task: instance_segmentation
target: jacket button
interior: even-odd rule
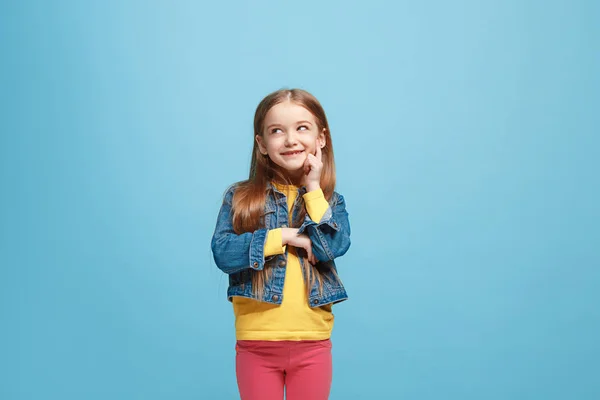
[[[337,230],[338,226],[338,225],[335,221],[333,224],[334,228],[336,228]]]
[[[254,268],[258,268],[259,265],[258,262],[254,262],[253,264]]]
[[[281,260],[279,263],[279,267],[285,267],[286,263],[286,262],[285,260]]]
[[[313,302],[313,304],[316,304],[314,305],[318,304],[318,299],[314,299]]]
[[[277,301],[279,300],[279,296],[277,295],[273,295],[272,298],[273,301]]]

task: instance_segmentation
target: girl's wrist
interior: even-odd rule
[[[281,228],[282,238],[282,245],[287,245],[290,241],[297,233],[298,229],[296,228]]]
[[[320,183],[318,182],[309,182],[306,186],[307,192],[315,191],[320,189]]]

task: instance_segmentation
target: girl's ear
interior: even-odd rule
[[[323,128],[323,129],[319,135],[318,134],[318,138],[319,144],[321,148],[325,147],[326,143],[326,138],[325,131],[326,133],[326,128]]]
[[[255,138],[260,151],[262,155],[267,155],[267,151],[266,147],[263,142],[263,138],[259,135],[256,135]]]

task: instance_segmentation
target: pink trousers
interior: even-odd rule
[[[238,386],[242,400],[283,400],[285,387],[286,400],[328,400],[332,378],[331,340],[327,339],[320,341],[236,341],[236,371]]]

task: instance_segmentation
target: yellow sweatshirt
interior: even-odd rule
[[[237,340],[268,340],[272,341],[291,340],[295,341],[304,340],[324,340],[330,338],[334,321],[334,317],[331,311],[331,304],[320,307],[311,308],[308,302],[301,265],[294,248],[290,247],[288,251],[286,271],[281,305],[272,304],[243,297],[233,297],[233,304]],[[329,205],[325,198],[321,189],[303,194],[308,216],[314,221],[319,222]],[[281,228],[269,230],[263,253],[267,256],[285,253],[287,247],[282,245]],[[288,208],[290,210],[297,195],[297,186],[275,184],[278,190],[286,195]],[[289,223],[291,227],[291,212]]]

